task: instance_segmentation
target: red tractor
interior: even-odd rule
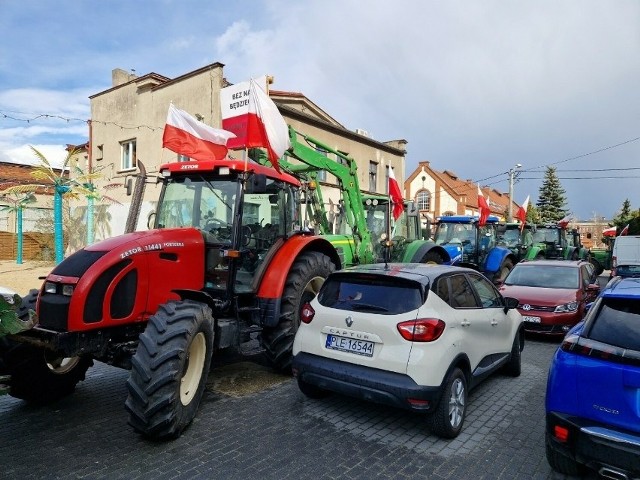
[[[174,163],[161,166],[159,179],[163,183],[153,230],[124,234],[84,248],[65,259],[47,276],[40,290],[31,292],[24,300],[18,314],[27,319],[30,309],[37,311],[39,324],[31,330],[0,339],[0,365],[11,377],[9,394],[34,403],[49,403],[71,393],[95,360],[130,370],[126,406],[132,428],[153,440],[176,438],[192,422],[203,394],[213,352],[233,347],[241,350],[257,331],[266,356],[278,370],[290,369],[292,342],[299,323],[299,308],[313,297],[329,273],[343,266],[337,251],[329,242],[302,228],[299,205],[299,180],[256,163],[228,160]]]

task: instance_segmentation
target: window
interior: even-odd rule
[[[330,276],[323,285],[318,296],[318,300],[321,305],[335,309],[350,311],[365,311],[382,315],[391,315],[405,313],[416,310],[423,304],[423,298],[420,285],[412,281],[389,276],[340,274],[335,276]],[[398,298],[402,298],[402,302],[398,302]]]
[[[450,277],[450,305],[454,308],[477,308],[478,306],[472,288],[465,275],[460,274],[458,275],[454,275]]]
[[[326,180],[326,171],[322,170],[319,170],[316,175],[316,180],[319,182],[325,182]],[[320,148],[315,148],[316,151],[323,156],[328,158],[327,153],[329,153],[325,150]]]
[[[611,345],[630,350],[640,351],[640,337],[638,333],[637,327],[640,322],[640,300],[637,298],[615,298],[603,297],[593,308],[601,307],[593,319],[591,328],[587,336],[591,339]]]
[[[121,170],[128,170],[136,168],[136,140],[134,139],[121,143]]]
[[[187,162],[191,160],[190,157],[181,154],[177,154],[177,162]]]
[[[370,161],[369,164],[369,191],[375,192],[377,189],[377,171],[378,165],[376,162]]]
[[[260,224],[259,217],[259,212],[260,204],[250,203],[245,200],[243,208],[243,223],[248,224]]]
[[[486,278],[476,275],[469,275],[469,278],[479,297],[482,307],[486,308],[491,307],[502,307],[503,305],[501,298],[499,294],[494,287]]]
[[[423,210],[430,211],[432,206],[430,205],[431,199],[431,194],[428,190],[424,190],[417,193],[416,202],[419,210]]]

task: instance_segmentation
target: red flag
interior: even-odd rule
[[[266,84],[266,77],[262,77],[260,82],[253,80],[221,89],[222,121],[223,128],[236,133],[236,138],[228,143],[229,148],[240,148],[263,147],[267,150],[269,159],[274,168],[279,171],[278,161],[290,146],[288,127],[277,107],[260,84]]]
[[[163,134],[163,147],[196,160],[207,160],[224,158],[227,153],[227,140],[235,136],[233,133],[211,127],[197,120],[184,111],[177,108],[172,104],[170,104],[166,123]]]
[[[623,229],[620,234],[620,236],[626,236],[628,233],[629,228],[629,224],[627,224]]]
[[[617,228],[615,226],[602,230],[602,235],[605,236],[615,237],[617,232]]]
[[[516,214],[516,218],[520,219],[521,225],[521,230],[522,230],[526,222],[526,217],[530,196],[527,196],[524,202],[519,208]]]
[[[491,212],[490,208],[486,200],[483,196],[480,188],[478,184],[478,198],[479,220],[478,225],[481,226],[485,225],[488,218]]]
[[[390,199],[393,205],[393,217],[395,222],[401,216],[404,210],[404,202],[400,187],[394,175],[393,170],[389,165],[389,181],[388,190]]]

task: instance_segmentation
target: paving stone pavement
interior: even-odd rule
[[[128,372],[97,363],[73,395],[51,406],[33,407],[8,396],[0,397],[0,478],[7,479],[201,479],[437,479],[559,479],[568,477],[551,472],[544,455],[544,399],[547,369],[558,342],[528,338],[523,355],[523,375],[515,379],[498,374],[490,378],[471,393],[464,429],[457,439],[446,441],[429,434],[420,415],[335,395],[322,400],[309,400],[300,393],[293,379],[270,385],[256,393],[232,396],[208,389],[196,420],[179,439],[165,443],[149,442],[134,433],[128,425],[124,405]]]

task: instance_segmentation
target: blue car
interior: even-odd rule
[[[546,456],[551,467],[558,472],[569,475],[580,475],[588,469],[596,470],[604,478],[634,478],[640,475],[640,278],[616,278],[606,286],[592,305],[583,321],[569,331],[554,356],[549,372],[546,396]]]

